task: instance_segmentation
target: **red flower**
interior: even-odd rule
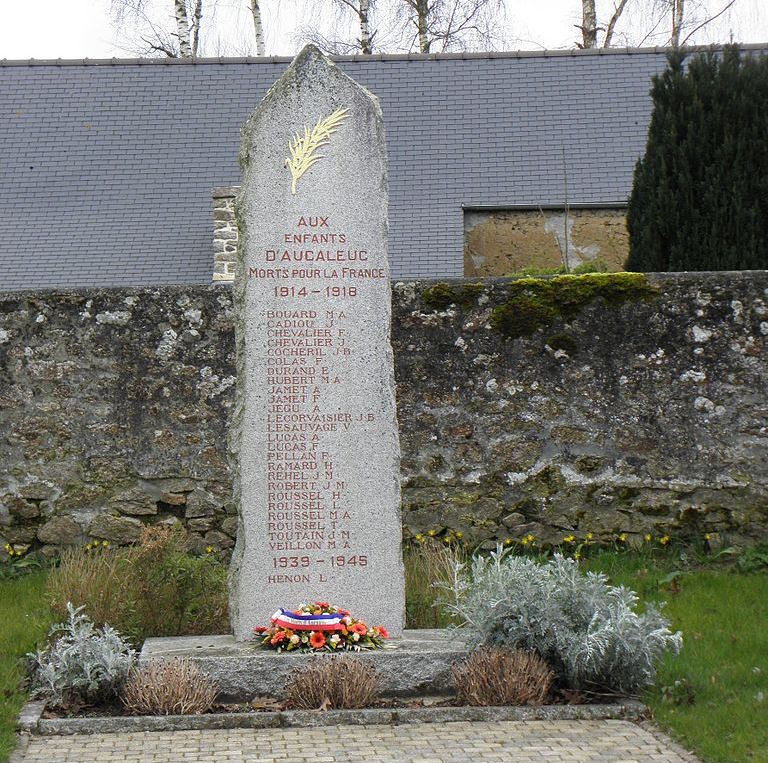
[[[349,630],[362,636],[367,633],[368,629],[364,622],[359,621],[355,623],[350,626]]]
[[[271,644],[274,645],[278,644],[286,638],[285,632],[279,629],[272,637],[270,641]]]
[[[258,626],[253,628],[253,632],[256,634],[263,634],[267,629],[267,627],[262,626]]]
[[[326,608],[330,606],[328,602],[320,601],[318,601],[315,603],[317,607]]]
[[[325,635],[319,631],[315,631],[311,633],[309,640],[310,646],[314,649],[320,649],[326,644],[326,640]]]
[[[385,639],[389,638],[389,635],[387,631],[383,625],[381,625],[377,627],[378,632],[381,637]]]

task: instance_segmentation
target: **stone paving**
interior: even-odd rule
[[[12,763],[189,763],[213,762],[218,763],[432,763],[485,762],[526,763],[696,763],[695,758],[656,732],[627,721],[601,721],[460,722],[437,724],[390,726],[357,726],[124,733],[26,738],[11,759]]]

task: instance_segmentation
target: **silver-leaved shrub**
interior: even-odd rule
[[[106,624],[98,630],[89,618],[81,612],[85,607],[76,607],[67,603],[68,621],[52,627],[49,636],[50,644],[42,649],[28,655],[32,663],[31,696],[47,700],[51,706],[64,707],[93,704],[106,701],[115,697],[121,689],[136,658],[136,651],[113,629]]]
[[[630,588],[611,586],[603,573],[582,573],[574,560],[558,555],[546,563],[512,555],[509,549],[498,548],[494,554],[474,556],[468,564],[456,563],[452,584],[444,586],[443,607],[463,623],[471,643],[535,651],[553,668],[562,686],[583,691],[600,691],[631,695],[654,681],[656,660],[668,649],[677,654],[682,644],[682,633],[670,631],[668,622],[654,605],[649,604],[641,614],[637,610],[637,596]]]

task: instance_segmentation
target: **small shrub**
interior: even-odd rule
[[[525,705],[542,705],[550,695],[554,678],[554,674],[543,660],[535,653],[497,648],[481,647],[470,655],[465,661],[453,666],[453,675],[458,699],[464,704],[484,706]]]
[[[584,261],[572,269],[572,274],[577,275],[591,273],[604,273],[609,272],[610,269],[607,263],[603,260],[598,258],[598,259]]]
[[[671,704],[679,706],[691,705],[695,704],[695,691],[693,687],[685,677],[674,681],[673,684],[661,687],[661,699],[662,703]]]
[[[438,543],[425,537],[423,542],[406,546],[403,553],[406,595],[406,622],[408,628],[441,628],[451,623],[451,618],[444,613],[437,604],[437,600],[439,592],[437,586],[452,581],[454,564],[460,559],[464,559],[461,549]]]
[[[354,709],[368,707],[379,697],[379,683],[377,675],[373,667],[356,659],[340,659],[333,657],[329,659],[311,660],[306,668],[293,672],[285,684],[284,697],[287,707],[295,709]]]
[[[199,635],[221,632],[228,630],[227,587],[227,569],[215,555],[195,556],[187,552],[188,535],[181,527],[156,526],[145,528],[136,547],[77,549],[63,552],[60,565],[52,571],[47,584],[53,612],[62,612],[67,601],[86,606],[96,624],[110,623],[137,643],[149,636]]]
[[[516,271],[506,273],[504,277],[515,278],[540,277],[554,275],[562,275],[567,273],[566,269],[562,264],[557,266],[528,265]]]
[[[83,607],[76,608],[68,602],[68,622],[53,626],[49,636],[54,639],[50,645],[30,656],[33,668],[31,688],[31,696],[47,700],[51,706],[67,708],[89,705],[108,701],[116,697],[121,689],[135,660],[135,653],[116,631],[107,625],[98,630],[89,618],[82,613]]]
[[[739,572],[747,574],[768,571],[768,543],[759,543],[744,550],[737,560],[736,566]]]
[[[218,687],[195,663],[187,659],[173,659],[166,661],[152,661],[145,665],[131,670],[121,695],[122,703],[130,713],[143,715],[170,715],[203,714],[210,710],[218,692]]]
[[[581,573],[575,561],[556,554],[552,560],[541,564],[527,558],[512,556],[509,551],[500,549],[489,556],[474,556],[469,566],[457,565],[453,584],[445,589],[450,593],[443,601],[447,610],[461,619],[470,635],[470,643],[536,651],[554,670],[561,687],[588,692],[612,692],[628,695],[653,682],[655,671],[654,663],[667,649],[677,653],[682,643],[681,633],[670,633],[667,622],[653,605],[648,605],[644,613],[636,613],[637,595],[627,588],[610,586],[602,573]]]
[[[85,606],[93,622],[97,625],[109,623],[128,636],[134,635],[135,624],[129,616],[133,608],[133,592],[129,580],[135,552],[132,548],[97,547],[93,549],[73,548],[62,550],[59,564],[52,569],[47,582],[47,591],[52,610],[57,617],[67,617],[67,603],[72,602],[78,606]]]
[[[132,583],[135,595],[135,609],[143,636],[204,635],[225,632],[229,630],[227,571],[225,565],[214,555],[194,556],[187,551],[188,535],[182,527],[155,526],[146,528],[140,537],[132,569]]]
[[[36,553],[28,553],[24,547],[14,546],[10,544],[6,543],[0,553],[0,580],[18,578],[36,571],[42,568],[46,561]]]

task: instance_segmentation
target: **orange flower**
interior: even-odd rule
[[[282,631],[277,631],[272,637],[270,641],[271,644],[274,645],[278,644],[286,638],[286,634]]]
[[[368,630],[367,626],[362,622],[357,622],[350,626],[349,630],[360,635],[365,635]]]
[[[310,645],[313,649],[320,649],[326,644],[326,640],[325,636],[322,632],[318,631],[313,631],[310,635],[309,641]]]

